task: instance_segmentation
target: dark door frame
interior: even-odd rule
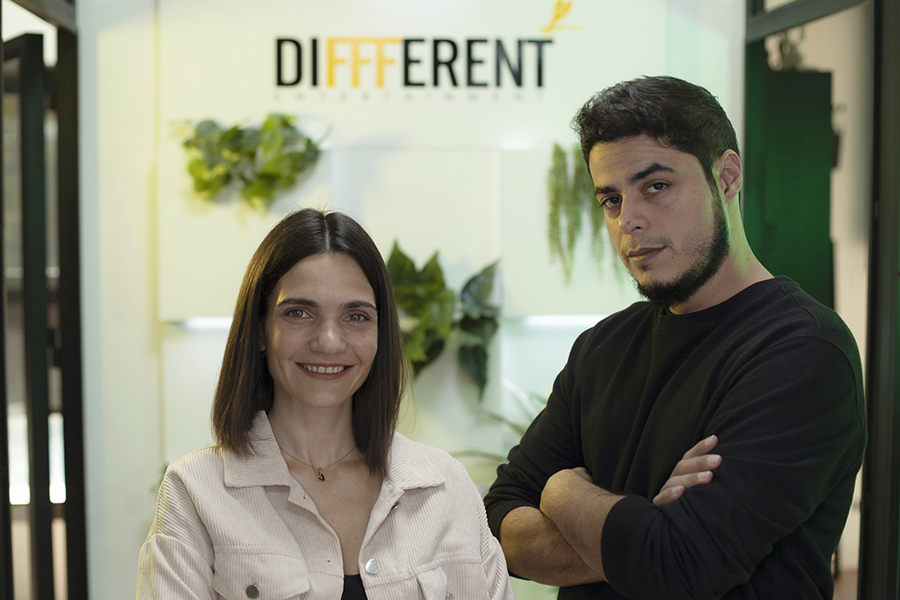
[[[873,105],[873,159],[872,172],[866,372],[869,444],[864,458],[858,596],[860,600],[898,598],[900,593],[900,566],[898,552],[900,532],[900,369],[899,303],[900,295],[900,157],[900,57],[900,4],[895,0],[870,0],[872,5]],[[746,44],[750,44],[772,34],[833,14],[862,2],[858,0],[799,0],[767,13],[763,9],[763,0],[748,0]]]
[[[80,281],[78,109],[78,58],[74,0],[12,0],[17,4],[57,27],[57,63],[54,73],[55,80],[53,100],[58,115],[58,231],[60,254],[58,290],[59,302],[59,328],[48,342],[61,374],[63,408],[66,499],[63,509],[66,525],[67,590],[69,598],[88,598],[88,585],[82,372]],[[12,572],[8,492],[8,457],[0,467],[0,483],[5,479],[0,507],[4,514],[0,518],[0,598],[12,597]],[[6,426],[4,418],[0,439],[3,443],[0,459],[6,456]],[[0,41],[0,62],[4,57],[4,45]]]

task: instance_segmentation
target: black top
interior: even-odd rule
[[[781,277],[755,284],[715,307],[680,316],[642,302],[610,317],[579,337],[543,411],[510,454],[485,500],[489,522],[496,536],[504,516],[516,506],[538,506],[546,479],[562,469],[586,466],[598,487],[627,496],[615,505],[605,521],[600,550],[609,583],[562,588],[559,599],[682,598],[831,598],[834,589],[829,564],[848,513],[866,439],[860,358],[853,337],[838,316],[803,292],[791,280]],[[681,499],[656,508],[651,502],[686,450],[713,433],[720,439],[714,451],[724,458],[711,483],[689,488]]]
[[[341,600],[367,600],[367,598],[360,574],[353,575],[344,575],[344,588]]]

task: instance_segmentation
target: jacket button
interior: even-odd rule
[[[255,599],[259,597],[259,591],[256,585],[251,584],[246,588],[245,592],[247,597],[251,599]]]
[[[370,574],[376,574],[380,569],[380,565],[376,559],[371,559],[366,562],[365,567],[366,572]]]

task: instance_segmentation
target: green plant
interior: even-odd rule
[[[460,368],[469,376],[479,389],[479,399],[482,395],[487,381],[487,347],[498,327],[499,307],[491,303],[497,261],[469,279],[458,295],[446,286],[437,251],[420,271],[395,242],[387,264],[400,314],[405,354],[413,369],[414,377],[439,356],[448,341],[455,336],[459,345],[457,356]]]
[[[266,205],[271,203],[278,192],[294,185],[299,174],[314,165],[319,155],[318,144],[294,127],[295,117],[281,114],[270,114],[260,127],[234,125],[226,129],[213,120],[199,121],[183,144],[192,157],[187,168],[194,181],[194,189],[209,200],[234,183],[239,187],[241,197],[250,202],[259,201]]]
[[[584,163],[579,145],[574,145],[568,157],[564,149],[559,144],[554,144],[550,167],[547,178],[548,208],[548,239],[552,261],[558,259],[562,264],[566,283],[570,283],[575,257],[576,244],[583,231],[583,217],[586,212],[590,225],[592,254],[599,270],[602,266],[608,243],[605,230],[603,209],[594,198],[592,180]]]

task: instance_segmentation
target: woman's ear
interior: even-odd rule
[[[267,349],[266,345],[265,328],[265,324],[263,319],[259,324],[258,339],[258,353],[261,358],[265,356]]]

